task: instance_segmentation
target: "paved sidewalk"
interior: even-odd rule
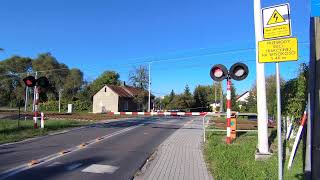
[[[205,163],[202,152],[202,119],[198,117],[195,117],[194,120],[188,122],[182,128],[178,130],[160,145],[154,159],[149,161],[142,169],[141,174],[135,177],[135,180],[192,180],[211,180],[213,179],[208,170]]]

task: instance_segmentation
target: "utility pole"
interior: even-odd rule
[[[215,107],[214,112],[216,111],[217,103],[217,83],[215,83],[213,84],[214,92],[214,103]]]
[[[36,85],[34,88],[33,101],[33,112],[35,112],[35,108],[36,98]],[[35,79],[37,79],[38,73],[36,70],[35,75]]]
[[[28,98],[28,86],[26,86],[25,95],[25,104],[24,111],[27,112]]]
[[[258,62],[258,42],[263,40],[262,29],[261,7],[261,3],[260,0],[253,0],[254,2],[254,21],[255,29],[256,51],[256,73],[257,95],[257,104],[258,120],[257,118],[258,126],[258,150],[257,154],[260,155],[267,155],[271,153],[269,153],[268,138],[268,126],[267,113],[266,96],[265,79],[265,75],[264,64]]]
[[[26,112],[27,112],[28,100],[28,89],[29,91],[28,86],[26,86],[25,95],[25,105],[24,109],[25,115],[25,121],[27,119]]]
[[[310,109],[309,114],[310,112],[310,118],[309,122],[311,125],[311,139],[311,157],[306,157],[306,159],[310,158],[311,160],[311,179],[320,179],[320,172],[319,168],[320,164],[320,114],[319,116],[320,108],[320,77],[319,79],[320,73],[320,49],[319,51],[320,45],[320,16],[316,16],[311,18],[310,25],[310,53],[309,74],[310,78],[309,80],[310,86],[309,84]],[[305,174],[308,174],[307,170]],[[307,162],[307,166],[308,164],[309,162]],[[308,153],[308,148],[307,151]]]
[[[39,102],[39,92],[40,88],[36,85],[35,87],[34,85],[34,119],[33,117],[34,121],[34,128],[36,129],[38,128],[37,123],[38,118],[38,114],[39,106],[38,108]],[[35,77],[37,80],[37,77],[38,73],[36,72]]]
[[[222,84],[223,83],[219,82],[220,92],[220,112],[222,113],[224,111],[223,108],[223,93]]]
[[[24,109],[25,115],[25,121],[27,119],[26,112],[27,112],[28,100],[29,96],[28,98],[29,90],[29,88],[30,87],[26,86],[25,93],[25,105]],[[29,73],[28,74],[29,76]]]
[[[63,89],[59,89],[59,114],[61,111],[61,96]]]
[[[149,69],[148,74],[149,72],[148,79],[149,79],[148,83],[149,81],[148,86],[148,93],[149,91],[148,100],[148,112],[150,112],[151,104],[151,62],[149,62]]]

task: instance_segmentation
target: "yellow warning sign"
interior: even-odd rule
[[[283,25],[267,27],[264,28],[263,31],[264,38],[267,39],[279,37],[290,36],[291,33],[290,26],[289,24],[283,24]]]
[[[263,38],[266,39],[271,39],[287,37],[291,36],[290,14],[290,11],[289,4],[282,4],[280,5],[279,5],[268,7],[262,9],[263,31]]]
[[[261,63],[277,62],[294,61],[298,60],[298,45],[297,38],[285,38],[281,39],[264,41],[260,41],[258,44],[259,57],[258,61]]]
[[[285,20],[277,10],[275,9],[268,22],[267,25],[278,24],[276,23],[281,23],[285,22]]]

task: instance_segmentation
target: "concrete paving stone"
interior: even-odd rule
[[[213,180],[212,176],[209,172],[206,166],[202,152],[202,139],[203,141],[202,123],[201,118],[197,117],[187,123],[180,129],[175,132],[160,145],[157,151],[155,159],[149,162],[148,166],[140,175],[135,177],[135,180],[174,180],[178,179],[185,180]]]

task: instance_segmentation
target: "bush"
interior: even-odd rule
[[[67,112],[68,104],[73,104],[73,111],[76,112],[84,112],[91,111],[92,107],[92,103],[91,102],[81,101],[80,100],[74,101],[70,101],[62,100],[61,103],[61,112]],[[41,102],[39,107],[40,111],[46,111],[57,112],[59,109],[59,101],[48,101],[43,103],[42,104]]]

